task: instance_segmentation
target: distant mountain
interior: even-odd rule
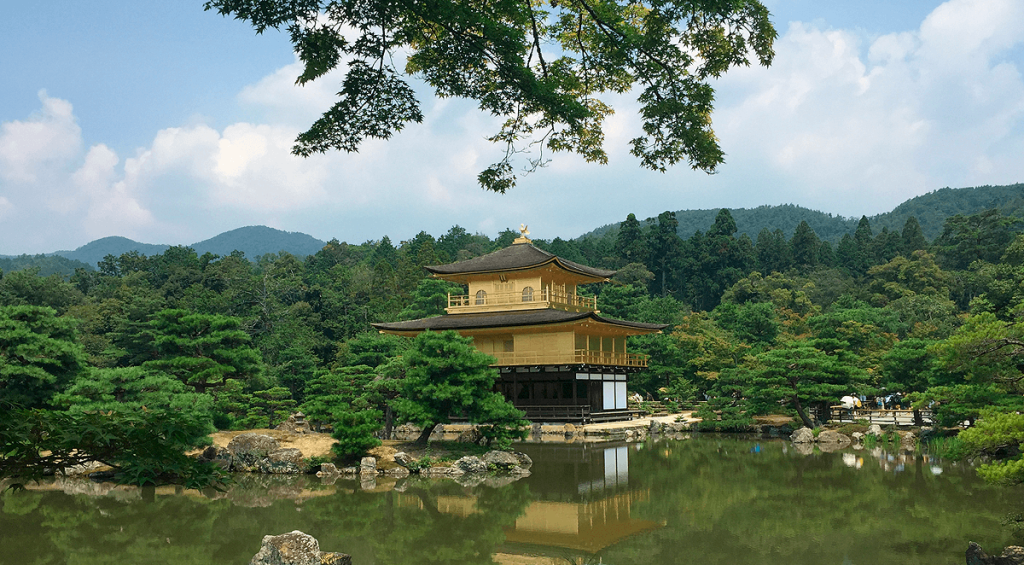
[[[133,250],[147,256],[161,254],[168,249],[169,245],[148,244],[138,242],[121,236],[110,236],[93,241],[82,246],[73,251],[58,251],[53,254],[79,261],[94,266],[107,255],[119,256]]]
[[[0,257],[0,272],[9,273],[26,269],[39,268],[38,275],[44,277],[54,274],[67,278],[74,274],[76,268],[83,268],[90,271],[95,270],[93,265],[57,255],[50,255],[40,254],[36,255],[6,256]]]
[[[915,216],[920,224],[924,235],[930,240],[941,235],[946,218],[959,214],[969,215],[994,208],[1000,210],[1003,214],[1024,218],[1024,184],[1000,186],[986,186],[970,188],[944,188],[910,199],[899,205],[891,211],[869,218],[873,230],[876,234],[884,227],[894,230],[901,230],[909,216]]]
[[[737,226],[737,235],[746,234],[755,242],[759,232],[766,227],[771,231],[782,229],[789,238],[801,221],[806,221],[821,239],[837,242],[845,233],[852,232],[856,227],[858,219],[840,217],[790,204],[772,206],[766,205],[751,209],[743,208],[729,210]],[[721,208],[716,209],[682,210],[674,212],[679,225],[677,231],[680,237],[689,238],[697,231],[707,231],[714,221]],[[619,224],[609,224],[601,227],[580,237],[599,237],[609,233],[617,233]],[[656,222],[656,217],[640,221],[644,226]]]
[[[926,238],[932,240],[941,234],[946,218],[959,214],[969,215],[996,208],[1005,214],[1024,218],[1024,184],[963,188],[944,188],[906,201],[891,211],[868,218],[875,235],[884,228],[901,231],[909,217],[916,216]],[[788,239],[802,220],[806,221],[821,239],[836,243],[847,233],[853,234],[860,218],[846,218],[788,204],[753,208],[729,209],[737,225],[738,234],[748,234],[754,241],[761,228],[782,229]],[[721,208],[700,210],[681,210],[675,212],[679,225],[677,232],[682,238],[689,238],[696,231],[708,231]],[[619,223],[602,226],[580,237],[598,237],[618,232]],[[652,222],[642,220],[642,224],[647,225]]]
[[[201,255],[207,252],[225,256],[236,250],[243,252],[246,257],[253,260],[262,255],[284,251],[300,257],[315,253],[327,244],[306,234],[295,232],[287,232],[264,226],[249,226],[229,231],[204,241],[188,245]],[[55,255],[82,262],[94,267],[107,255],[119,256],[130,251],[135,251],[147,256],[161,254],[168,249],[169,245],[150,244],[142,243],[123,237],[112,236],[93,241],[73,251],[56,251]]]
[[[244,251],[246,258],[254,259],[261,255],[272,253],[286,252],[299,257],[314,254],[322,249],[327,243],[306,234],[298,232],[287,232],[264,226],[248,226],[226,232],[209,239],[190,245],[200,255],[208,252],[223,256],[229,255],[234,250]]]

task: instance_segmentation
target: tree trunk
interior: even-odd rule
[[[433,430],[436,425],[437,424],[431,423],[424,427],[420,435],[417,439],[415,443],[426,445]]]
[[[913,411],[913,417],[914,425],[918,427],[922,427],[924,426],[922,414],[921,414],[920,410],[915,408]]]
[[[384,413],[385,422],[384,420],[384,439],[388,440],[392,439],[393,425],[393,412],[390,406],[386,404],[385,408]]]
[[[805,426],[809,428],[814,428],[814,425],[808,417],[804,408],[800,402],[798,396],[794,395],[796,396],[792,397],[794,405],[798,415]]]

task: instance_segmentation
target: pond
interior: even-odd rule
[[[788,442],[705,435],[643,444],[524,444],[518,447],[535,459],[532,476],[510,483],[492,477],[478,486],[464,486],[449,480],[378,480],[374,485],[341,479],[329,485],[314,477],[241,476],[230,491],[198,493],[169,487],[138,489],[85,482],[55,482],[0,496],[0,564],[246,564],[258,549],[263,535],[300,530],[317,537],[323,550],[351,553],[355,565],[500,563],[514,565],[725,563],[729,564],[963,564],[967,541],[975,541],[991,552],[1021,541],[1021,534],[1001,523],[1007,515],[1024,511],[1024,489],[989,486],[980,481],[971,468],[920,455],[896,455],[879,449],[803,454]]]

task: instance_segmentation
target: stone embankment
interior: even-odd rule
[[[846,448],[852,445],[855,449],[862,447],[864,439],[869,436],[882,437],[884,433],[879,425],[875,424],[870,426],[866,433],[855,432],[849,436],[832,430],[823,430],[816,437],[810,428],[804,427],[795,430],[789,438],[798,451],[812,452],[815,444],[824,452],[831,452]],[[913,432],[899,432],[900,440],[900,445],[903,450],[912,451],[916,448],[917,438]]]
[[[547,443],[566,443],[619,441],[636,442],[643,441],[652,435],[661,435],[684,434],[690,432],[692,425],[700,420],[685,413],[676,415],[641,418],[628,421],[585,424],[533,424],[529,430],[528,441]],[[463,443],[479,443],[481,436],[473,424],[440,424],[435,427],[430,437],[430,441],[451,441]],[[396,427],[393,438],[400,441],[412,441],[419,437],[422,428],[409,424]]]
[[[531,459],[524,453],[492,450],[481,456],[465,456],[449,464],[436,463],[427,458],[417,459],[404,452],[400,452],[388,447],[378,447],[371,451],[376,456],[364,457],[358,466],[339,468],[329,463],[322,464],[317,475],[329,483],[339,477],[359,477],[363,490],[371,490],[377,477],[400,478],[417,475],[423,478],[439,478],[452,479],[464,486],[472,486],[483,484],[490,486],[500,486],[530,475]]]

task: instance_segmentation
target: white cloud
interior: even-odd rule
[[[777,41],[775,62],[769,70],[741,69],[721,81],[720,89],[738,89],[744,93],[740,102],[718,108],[719,132],[730,153],[730,164],[739,159],[763,163],[765,174],[783,181],[780,200],[847,214],[884,212],[906,199],[940,187],[1012,183],[1024,179],[1024,162],[1004,158],[1008,149],[1020,146],[1024,116],[1024,86],[1019,68],[1004,59],[1006,51],[1024,43],[1024,4],[1012,1],[953,0],[941,6],[925,19],[919,30],[869,38],[854,32],[796,23]]]
[[[634,212],[643,218],[667,209],[793,203],[848,216],[886,211],[907,198],[944,186],[1003,184],[1024,180],[1024,87],[1018,55],[1024,42],[1024,4],[1016,0],[952,0],[934,10],[917,29],[875,37],[818,23],[793,23],[777,43],[774,66],[733,69],[720,82],[715,125],[728,157],[719,175],[708,176],[681,165],[663,175],[640,170],[627,142],[640,132],[634,93],[609,98],[616,111],[605,124],[610,165],[602,167],[568,154],[552,155],[552,166],[519,180],[519,186],[504,197],[485,193],[475,184],[478,171],[500,157],[501,149],[486,140],[501,124],[466,100],[423,98],[424,123],[412,124],[389,140],[367,140],[356,154],[334,152],[305,159],[290,154],[295,137],[335,102],[341,77],[338,71],[300,88],[293,83],[302,69],[297,61],[275,70],[238,93],[237,102],[245,117],[214,127],[207,123],[172,124],[152,134],[152,141],[123,159],[101,142],[86,149],[70,103],[40,93],[41,110],[27,119],[0,124],[0,241],[22,245],[0,253],[50,250],[79,245],[99,236],[119,234],[150,242],[188,243],[243,225],[266,224],[355,242],[388,234],[397,241],[424,230],[438,235],[455,223],[489,233],[523,222],[535,226],[537,237],[569,237]]]
[[[38,93],[43,109],[28,120],[7,122],[0,125],[0,178],[9,181],[25,183],[39,181],[41,169],[65,162],[80,150],[81,140],[81,131],[73,115],[71,104],[65,100],[49,97],[45,90]]]

